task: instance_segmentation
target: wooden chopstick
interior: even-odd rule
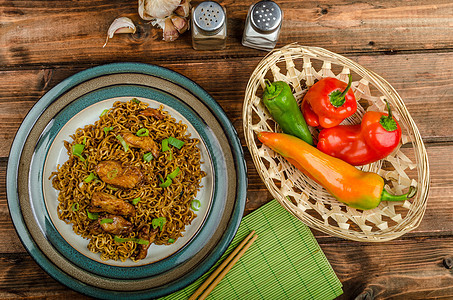
[[[254,235],[255,231],[253,230],[235,249],[225,260],[206,280],[194,293],[188,300],[195,300],[201,293],[200,300],[205,299],[209,294],[225,276],[228,272],[242,256],[251,245],[257,239],[258,235]]]

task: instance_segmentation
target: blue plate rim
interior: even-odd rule
[[[181,263],[189,259],[194,242],[198,245],[194,248],[199,248],[203,241],[202,235],[198,237],[202,230],[202,227],[181,249],[162,259],[153,263],[137,266],[138,268],[105,264],[91,259],[73,248],[71,244],[62,237],[59,231],[52,222],[47,207],[39,208],[37,204],[34,208],[36,215],[44,218],[43,223],[37,222],[40,226],[46,230],[46,235],[53,237],[50,241],[57,250],[70,261],[89,272],[102,276],[117,279],[138,279],[159,274],[175,266],[176,262]],[[175,98],[162,91],[156,91],[148,87],[129,85],[114,85],[92,91],[83,95],[76,100],[66,106],[53,117],[52,126],[45,128],[38,141],[34,155],[38,152],[42,155],[48,151],[60,129],[71,117],[99,101],[112,99],[113,95],[120,97],[125,97],[129,95],[139,95],[155,99],[159,98],[160,103],[177,111],[193,122],[195,118],[198,124],[192,124],[205,142],[212,140],[212,134],[207,127],[203,128],[203,121],[190,106],[184,103],[172,101],[165,97]],[[221,161],[213,156],[211,144],[205,143],[214,171],[214,183],[227,174],[220,168]],[[45,158],[39,163],[30,165],[30,170],[33,174],[34,168],[43,169]],[[202,223],[212,224],[217,217],[209,213]],[[35,183],[31,182],[30,186],[40,186],[43,180],[42,176],[37,176]],[[214,188],[212,198],[217,200],[222,197],[215,197],[218,193],[222,194],[222,189]],[[212,200],[212,208],[217,208],[222,204]],[[35,196],[39,195],[43,198],[42,192],[34,192],[32,187],[31,195]],[[40,140],[48,141],[40,145]],[[154,93],[161,95],[150,96]]]
[[[97,66],[77,73],[67,78],[58,84],[43,96],[39,100],[31,109],[26,116],[17,132],[11,147],[8,161],[6,182],[7,188],[7,198],[10,215],[19,238],[29,253],[43,270],[55,279],[70,288],[87,295],[102,298],[121,296],[128,299],[140,299],[144,297],[159,297],[181,289],[194,281],[210,269],[226,250],[237,231],[244,211],[248,180],[247,179],[247,171],[242,147],[237,132],[221,107],[202,87],[183,75],[163,67],[148,64],[126,62],[128,63],[115,63]],[[237,190],[233,213],[223,237],[216,247],[216,251],[212,251],[210,255],[206,257],[201,266],[185,277],[183,281],[156,289],[140,291],[127,292],[107,290],[87,285],[65,273],[50,261],[41,251],[28,233],[19,205],[17,197],[17,176],[19,160],[22,148],[27,138],[26,127],[33,126],[36,120],[52,101],[75,85],[82,83],[88,79],[108,74],[117,74],[119,73],[139,73],[159,77],[184,87],[195,95],[210,108],[211,113],[215,116],[222,127],[226,136],[232,147],[232,152],[237,178]]]

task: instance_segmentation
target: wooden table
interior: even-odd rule
[[[453,147],[453,128],[450,118],[453,113],[453,2],[449,0],[414,1],[396,0],[360,1],[340,1],[287,0],[278,2],[284,11],[284,21],[278,47],[294,42],[309,46],[319,46],[346,56],[381,75],[393,85],[404,100],[421,133],[428,152],[431,172],[431,186],[426,213],[420,227],[394,241],[382,243],[359,243],[332,237],[316,231],[315,236],[344,286],[344,295],[339,299],[424,299],[453,298]],[[63,286],[44,272],[24,249],[14,229],[7,206],[5,181],[9,150],[16,131],[30,108],[50,89],[65,78],[87,68],[111,62],[141,62],[163,66],[189,77],[209,92],[221,105],[238,132],[242,142],[248,169],[249,186],[245,215],[273,199],[258,176],[244,141],[241,112],[245,88],[250,74],[266,52],[243,47],[241,41],[245,18],[251,1],[228,0],[220,1],[227,9],[229,37],[226,50],[204,52],[192,50],[189,32],[173,43],[162,42],[161,31],[138,19],[136,0],[42,1],[12,1],[0,0],[0,264],[0,298],[29,299],[86,297]],[[106,48],[102,48],[109,25],[117,16],[128,16],[139,25],[136,34],[115,36]]]

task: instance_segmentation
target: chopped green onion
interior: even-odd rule
[[[104,109],[100,115],[100,117],[104,116],[109,110],[110,109]]]
[[[149,241],[148,240],[140,239],[135,239],[134,242],[135,242],[142,245],[148,245],[149,243]]]
[[[115,235],[114,238],[115,242],[117,242],[121,243],[130,241],[130,239],[125,238],[121,238]]]
[[[172,179],[168,177],[167,177],[165,181],[165,182],[160,183],[159,186],[163,188],[165,188],[171,185],[172,183]],[[161,179],[162,181],[162,178]]]
[[[106,187],[111,190],[116,191],[119,189],[117,188],[112,186],[108,184],[107,183]]]
[[[117,135],[116,138],[119,140],[123,147],[125,152],[127,152],[129,150],[129,146],[128,145],[125,141],[121,135]]]
[[[109,127],[104,127],[103,130],[106,136],[108,133],[108,132],[113,130],[113,127],[111,126]]]
[[[155,230],[158,227],[160,227],[161,232],[163,229],[163,227],[166,222],[166,218],[164,217],[160,217],[158,218],[154,218],[152,221],[152,225]]]
[[[173,179],[181,173],[179,172],[181,172],[179,167],[177,167],[174,171],[169,174],[168,175],[167,177],[171,179]]]
[[[83,142],[83,145],[86,145],[86,139],[87,139],[85,135]]]
[[[168,159],[171,161],[172,159],[173,161],[173,154],[171,148],[170,150],[170,154]]]
[[[179,149],[181,149],[181,147],[186,143],[178,139],[173,137],[169,137],[168,139],[168,143],[173,146]]]
[[[94,179],[97,179],[97,176],[93,173],[91,172],[84,180],[85,183],[89,183],[90,182]]]
[[[121,238],[115,235],[114,238],[115,241],[121,243],[127,242],[131,241],[140,244],[145,245],[149,244],[149,242],[148,240],[133,238]]]
[[[87,210],[85,211],[87,211],[87,215],[89,219],[93,220],[97,220],[99,218],[99,214],[97,213],[92,213]]]
[[[141,137],[145,136],[149,136],[149,130],[145,128],[142,128],[138,130],[136,134],[137,136]]]
[[[141,201],[141,197],[138,197],[132,200],[132,204],[134,205],[138,204],[139,201]]]
[[[72,211],[78,211],[80,206],[79,207],[79,203],[75,202],[77,203],[73,203],[72,207]]]
[[[168,139],[164,139],[163,141],[162,139],[162,152],[164,152],[170,150],[169,146],[168,145]]]
[[[113,219],[107,218],[105,218],[101,220],[100,223],[101,224],[109,223],[113,223],[114,222]]]
[[[168,240],[168,243],[174,243],[175,241],[175,239],[171,238]]]
[[[196,211],[200,211],[199,210],[201,207],[201,202],[199,200],[195,199],[193,201],[192,199],[191,206],[192,210]]]
[[[138,99],[134,98],[130,101],[136,102],[134,103],[140,104],[140,101]]]
[[[149,162],[153,159],[153,156],[151,152],[147,152],[149,153],[145,153],[143,156],[144,161]]]
[[[118,172],[118,169],[115,168],[111,170],[107,173],[107,178],[109,179],[113,179],[117,176]]]
[[[73,155],[78,157],[83,161],[85,161],[85,159],[82,155],[82,153],[85,147],[85,145],[81,144],[74,144],[72,148],[72,153]]]

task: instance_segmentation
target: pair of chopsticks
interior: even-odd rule
[[[199,300],[206,298],[209,294],[218,284],[225,276],[251,245],[257,239],[258,235],[255,235],[254,229],[235,249],[225,260],[206,280],[194,293],[188,300],[195,300],[199,296]]]

